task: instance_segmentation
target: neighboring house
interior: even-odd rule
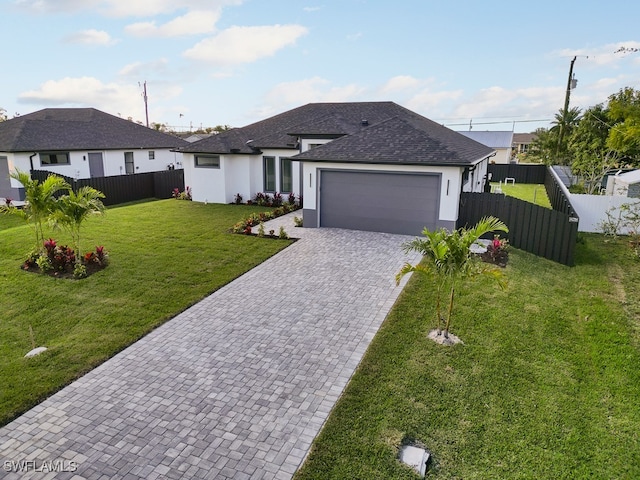
[[[536,133],[513,133],[513,149],[515,154],[524,154],[528,152],[530,145],[536,137]]]
[[[461,131],[460,133],[465,136],[491,148],[496,151],[496,155],[490,159],[490,163],[503,164],[507,164],[515,161],[512,148],[513,140],[513,131]]]
[[[16,169],[24,171],[35,170],[44,170],[78,179],[150,172],[182,167],[182,155],[172,150],[188,143],[183,140],[92,108],[48,108],[0,123],[0,197],[23,200],[22,185],[7,176]]]
[[[438,227],[455,228],[458,216],[460,193],[464,191],[483,192],[489,157],[496,153],[492,149],[391,102],[362,102],[358,103],[321,103],[309,104],[244,127],[230,130],[181,148],[184,155],[185,184],[192,186],[193,200],[223,203],[232,202],[238,193],[246,200],[261,192],[303,195],[303,217],[305,227],[334,227],[417,235],[426,227],[432,229]]]
[[[607,194],[632,198],[640,198],[640,169],[634,170],[609,176],[607,180],[607,186],[606,188]]]

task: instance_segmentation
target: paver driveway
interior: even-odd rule
[[[292,478],[400,291],[393,278],[405,260],[416,261],[416,256],[405,257],[399,245],[409,237],[332,229],[295,229],[302,239],[186,311],[0,430],[0,478],[136,479],[273,479]]]

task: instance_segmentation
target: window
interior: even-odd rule
[[[63,152],[61,153],[40,153],[40,157],[41,165],[57,165],[66,164],[66,165],[70,164],[69,157],[69,152]]]
[[[309,145],[309,149],[312,149],[320,146],[324,144],[314,143],[310,143]]]
[[[264,192],[276,192],[276,186],[275,157],[267,157],[263,157],[264,179]]]
[[[280,184],[282,193],[292,193],[293,189],[292,161],[288,159],[280,159]]]
[[[220,168],[220,156],[216,155],[195,155],[195,167],[208,168]]]
[[[155,158],[155,151],[150,151],[148,152],[149,156],[149,160],[154,160]]]

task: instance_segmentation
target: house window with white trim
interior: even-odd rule
[[[292,164],[292,160],[283,158],[280,158],[280,185],[282,193],[291,193],[293,190],[293,181]]]
[[[195,155],[195,167],[200,168],[220,168],[220,155]]]
[[[70,164],[69,153],[67,152],[60,152],[52,153],[47,152],[47,153],[39,153],[41,165],[66,165]]]
[[[276,192],[276,166],[275,157],[271,156],[264,156],[263,159],[263,180],[264,192],[269,192],[271,193]]]

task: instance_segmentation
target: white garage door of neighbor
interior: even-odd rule
[[[425,227],[435,229],[438,217],[441,175],[435,174],[428,174],[326,170],[321,172],[320,181],[320,226],[413,235],[420,235]]]

